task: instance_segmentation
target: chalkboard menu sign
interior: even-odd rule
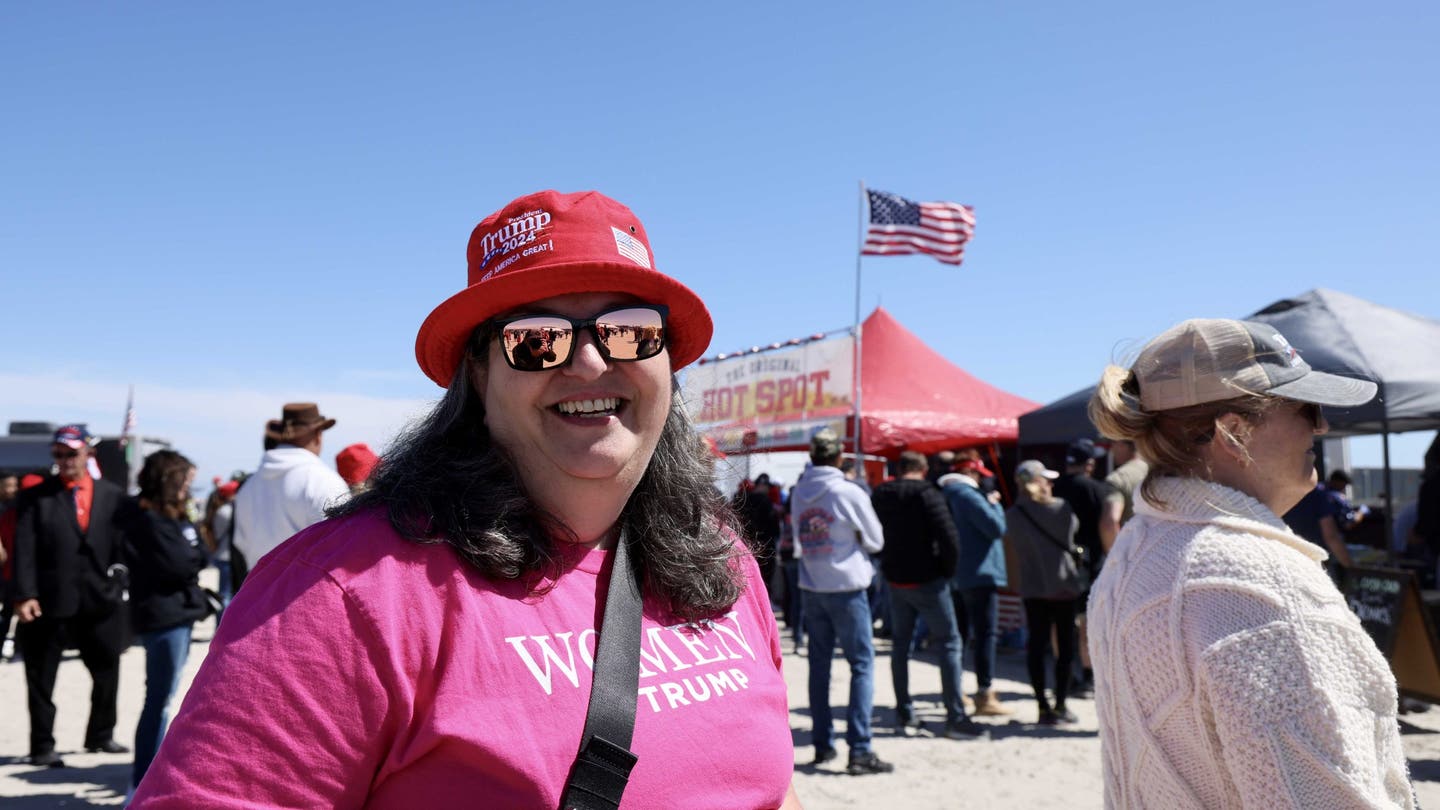
[[[1343,587],[1343,592],[1351,609],[1355,612],[1381,652],[1388,658],[1394,650],[1397,629],[1400,623],[1404,596],[1414,575],[1406,571],[1396,571],[1367,568],[1357,568],[1348,571]]]

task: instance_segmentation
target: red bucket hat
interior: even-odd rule
[[[468,286],[436,307],[422,324],[416,340],[416,356],[423,373],[442,387],[448,386],[463,355],[464,345],[476,325],[532,301],[569,293],[622,292],[669,308],[666,339],[673,371],[698,359],[709,345],[714,325],[704,304],[696,294],[675,279],[653,269],[653,256],[643,225],[627,207],[599,193],[543,191],[516,199],[477,225],[467,248]]]

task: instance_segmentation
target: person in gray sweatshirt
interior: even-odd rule
[[[846,736],[849,753],[847,771],[852,774],[887,773],[895,768],[871,751],[871,717],[873,702],[874,660],[871,613],[866,590],[876,574],[870,556],[884,548],[883,532],[868,495],[856,484],[847,480],[838,466],[842,450],[841,438],[832,430],[824,427],[812,437],[810,447],[811,465],[792,489],[790,518],[800,551],[799,587],[805,592],[803,620],[808,637],[809,687],[815,766],[835,759],[830,700],[830,670],[833,648],[838,641],[851,670]]]

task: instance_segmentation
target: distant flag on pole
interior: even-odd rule
[[[126,463],[133,469],[135,457],[132,438],[137,426],[132,385],[129,390],[125,415],[119,440],[120,445],[124,452]]]
[[[972,207],[950,202],[915,202],[891,193],[867,189],[870,215],[862,255],[886,255],[927,254],[944,263],[958,265],[962,263],[965,245],[974,233],[975,218]]]
[[[134,406],[133,387],[131,385],[129,391],[123,425],[120,436],[123,441],[127,441],[136,429],[137,425],[136,415]]]

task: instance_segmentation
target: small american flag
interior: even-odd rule
[[[972,207],[950,202],[915,202],[888,192],[868,190],[870,221],[861,255],[879,255],[928,254],[944,263],[958,265],[962,263],[965,244],[973,234],[975,221]]]
[[[133,385],[129,391],[124,421],[120,435],[122,442],[126,442],[136,429],[137,423],[134,405],[133,392]]]
[[[652,268],[645,244],[630,234],[612,225],[612,229],[619,253],[646,268]]]

